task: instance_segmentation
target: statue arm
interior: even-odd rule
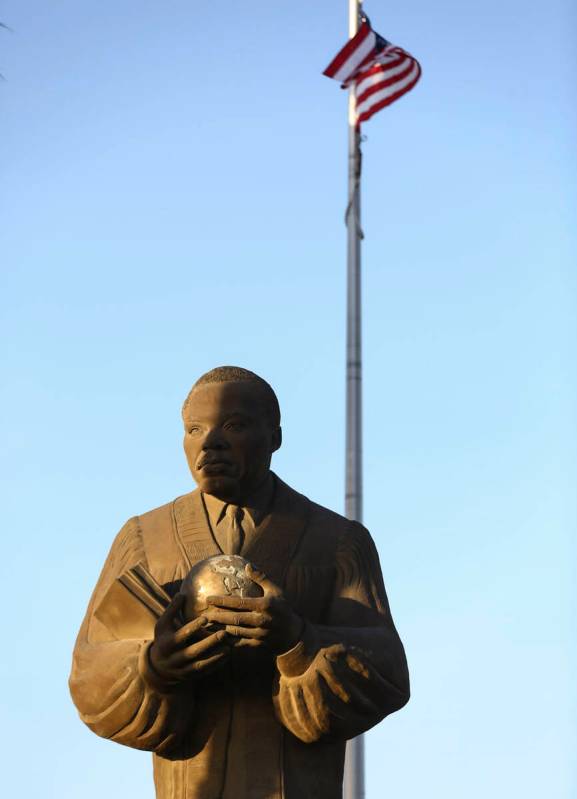
[[[369,533],[360,525],[352,523],[340,542],[337,557],[335,590],[325,626],[306,623],[302,638],[293,649],[277,658],[277,691],[274,699],[276,714],[282,724],[301,740],[308,743],[327,738],[351,738],[369,729],[389,714],[401,708],[409,700],[409,678],[404,650],[391,616],[382,578],[377,552]]]
[[[129,568],[139,563],[146,563],[138,521],[135,517],[128,521],[115,540],[92,596],[76,642],[69,685],[73,700],[84,723],[98,735],[135,748],[161,753],[174,745],[187,724],[192,710],[193,699],[189,689],[185,696],[167,693],[155,678],[148,661],[149,640],[117,640],[94,615],[94,611],[115,579]]]

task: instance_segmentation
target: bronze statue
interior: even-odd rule
[[[341,797],[345,741],[370,728],[409,701],[409,679],[404,651],[391,617],[375,547],[366,528],[308,500],[281,481],[270,469],[271,456],[281,445],[280,410],[271,386],[253,373],[237,367],[218,367],[198,379],[183,406],[185,454],[198,488],[166,505],[130,519],[117,536],[93,594],[75,646],[70,688],[82,720],[98,735],[135,748],[152,751],[157,799],[337,799]]]

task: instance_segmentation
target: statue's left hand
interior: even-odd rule
[[[303,620],[294,612],[285,598],[281,589],[263,573],[247,564],[246,571],[248,577],[261,586],[265,594],[261,597],[215,596],[208,597],[208,608],[202,613],[209,621],[222,625],[228,634],[237,639],[236,646],[269,647],[276,655],[281,654],[292,648],[299,640],[304,624]]]

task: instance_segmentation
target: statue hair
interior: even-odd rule
[[[238,366],[219,366],[203,374],[194,384],[184,402],[182,409],[183,417],[189,404],[194,391],[200,386],[213,383],[238,382],[246,382],[253,383],[259,386],[266,403],[267,412],[274,429],[280,426],[281,419],[280,408],[276,394],[268,382],[253,372]]]

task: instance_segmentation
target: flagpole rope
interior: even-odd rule
[[[344,217],[344,224],[348,227],[350,214],[354,212],[354,221],[357,237],[363,241],[365,237],[361,224],[359,212],[359,204],[355,201],[357,196],[360,191],[360,187],[362,172],[362,155],[361,143],[366,138],[358,134],[355,163],[355,167],[354,184],[348,202]]]

